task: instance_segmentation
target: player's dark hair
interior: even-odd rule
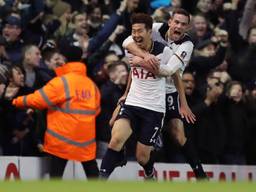
[[[132,15],[131,20],[131,24],[135,24],[139,23],[141,24],[145,24],[146,29],[152,29],[153,21],[152,17],[150,15],[143,13],[136,13]]]
[[[188,23],[190,23],[190,16],[189,12],[184,9],[180,8],[176,8],[172,13],[172,17],[174,17],[175,14],[180,14],[188,17]]]

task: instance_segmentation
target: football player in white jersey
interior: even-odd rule
[[[165,23],[157,23],[153,24],[152,37],[153,40],[163,43],[171,48],[173,52],[171,59],[172,64],[180,67],[172,78],[167,78],[166,89],[166,114],[165,121],[167,124],[169,136],[174,138],[181,147],[183,153],[195,174],[196,178],[201,179],[207,178],[200,161],[193,143],[191,139],[185,136],[183,120],[185,118],[188,123],[194,123],[195,117],[189,108],[186,100],[184,90],[176,90],[175,85],[182,86],[181,76],[190,59],[193,49],[193,44],[189,36],[185,33],[189,26],[190,20],[190,15],[186,10],[179,8],[173,11],[172,15],[167,24]],[[147,53],[136,45],[129,36],[123,43],[124,48],[140,58],[133,61],[131,66],[136,65],[139,61],[140,66],[157,75],[159,71],[159,64],[156,57],[154,55]]]
[[[159,42],[154,42],[151,37],[153,20],[149,15],[141,13],[132,15],[132,37],[137,46],[155,56],[160,60],[159,74],[163,76],[158,76],[137,65],[132,67],[131,68],[131,72],[132,80],[126,100],[119,112],[117,119],[114,123],[110,142],[106,153],[103,158],[100,170],[100,178],[108,178],[117,165],[118,167],[123,159],[123,152],[121,151],[125,143],[134,131],[137,139],[136,157],[139,164],[144,168],[146,177],[151,178],[154,174],[153,161],[150,160],[150,154],[158,136],[163,123],[166,104],[165,103],[165,95],[166,80],[165,76],[170,76],[177,70],[177,66],[173,65],[170,61],[171,56],[173,53],[169,47]],[[130,57],[134,57],[131,54]]]

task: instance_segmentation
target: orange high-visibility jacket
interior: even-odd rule
[[[64,159],[81,161],[88,161],[96,158],[95,124],[95,120],[100,111],[100,93],[96,85],[86,75],[86,67],[83,63],[75,62],[64,64],[64,65],[55,69],[57,77],[48,82],[44,87],[28,95],[19,97],[13,100],[13,105],[20,107],[30,107],[38,109],[48,109],[47,116],[47,129],[45,134],[44,147],[44,151],[51,154]]]

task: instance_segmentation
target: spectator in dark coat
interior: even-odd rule
[[[84,13],[77,13],[77,14],[73,16],[74,30],[68,35],[62,38],[59,43],[61,47],[67,45],[65,44],[70,44],[81,47],[83,51],[83,58],[94,53],[97,49],[101,47],[102,43],[104,43],[112,33],[123,17],[123,14],[126,8],[127,0],[123,0],[119,8],[111,15],[109,20],[105,23],[103,27],[94,37],[90,38],[88,35],[88,31],[89,27],[87,23],[87,14],[83,12]]]
[[[232,81],[227,85],[226,94],[226,98],[224,111],[225,119],[225,128],[226,133],[224,150],[221,159],[221,164],[231,164],[242,165],[246,164],[246,152],[245,148],[246,144],[246,139],[247,141],[246,135],[249,129],[248,118],[246,111],[246,107],[245,103],[243,99],[243,93],[242,84],[236,81]]]
[[[207,19],[206,20],[205,16],[199,14],[192,17],[192,28],[189,32],[189,33],[192,38],[195,45],[196,46],[201,42],[211,38],[213,35],[213,33],[209,26]]]
[[[207,86],[205,89],[205,96],[201,97],[201,99],[194,104],[191,108],[193,112],[197,117],[195,133],[195,140],[202,163],[211,164],[215,164],[219,163],[219,159],[221,154],[223,150],[225,138],[225,126],[224,122],[225,122],[223,111],[223,106],[224,108],[222,96],[223,90],[223,86],[219,78],[213,77],[210,74],[207,78]]]
[[[21,40],[21,35],[22,29],[21,22],[20,18],[16,15],[10,15],[5,19],[4,26],[2,32],[2,34],[6,41],[6,45],[5,48],[8,58],[11,62],[11,63],[18,64],[21,62],[22,58],[22,48],[24,45],[24,43],[22,39]]]
[[[102,158],[105,153],[107,149],[108,142],[110,141],[111,135],[111,128],[109,125],[109,121],[111,118],[113,112],[117,105],[117,103],[119,99],[124,93],[127,81],[128,75],[128,71],[126,63],[125,63],[121,61],[117,61],[115,62],[114,62],[108,66],[108,71],[110,79],[104,83],[101,87],[100,92],[101,90],[101,112],[99,116],[97,118],[97,124],[96,133],[97,143],[98,147],[97,152],[99,158]]]
[[[4,135],[3,133],[4,131],[4,126],[3,128],[4,122],[4,120],[3,115],[5,111],[4,107],[3,106],[3,96],[6,88],[8,77],[8,72],[6,69],[5,71],[6,67],[7,66],[0,65],[0,156],[2,153],[2,147]]]
[[[34,121],[33,117],[28,114],[27,110],[21,109],[16,109],[11,103],[12,99],[20,95],[31,93],[33,90],[27,87],[24,87],[24,75],[20,67],[16,66],[10,67],[9,83],[4,94],[4,99],[2,105],[0,106],[4,108],[3,116],[3,120],[4,124],[2,125],[4,129],[3,145],[3,155],[26,156],[32,156],[36,154],[36,146],[33,138],[34,134],[33,135],[34,129]]]
[[[40,64],[41,56],[41,52],[37,46],[33,45],[28,45],[23,48],[23,59],[22,64],[23,68],[25,71],[25,85],[35,90],[42,87],[46,81],[43,78],[40,74],[38,70],[38,68]]]
[[[239,41],[241,42],[240,47],[240,48],[236,50],[234,48],[230,58],[230,62],[231,64],[229,68],[230,73],[234,79],[238,80],[246,84],[255,79],[256,75],[256,53],[255,55],[256,49],[256,26],[253,26],[248,32],[248,37],[247,42]]]
[[[222,30],[219,30],[214,37],[214,38],[203,41],[198,44],[191,59],[190,64],[187,68],[194,73],[195,73],[195,79],[197,87],[197,90],[200,90],[205,85],[205,81],[208,74],[208,73],[216,67],[223,63],[224,59],[225,59],[228,39],[228,35],[226,31]]]
[[[256,139],[255,141],[256,133],[256,128],[255,130],[256,124],[256,120],[255,116],[256,112],[256,80],[253,80],[249,86],[248,87],[248,94],[246,97],[247,115],[248,115],[249,123],[249,129],[247,133],[246,151],[247,164],[252,165],[256,165]]]

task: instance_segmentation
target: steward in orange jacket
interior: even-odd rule
[[[24,107],[40,109],[48,109],[47,116],[47,128],[44,141],[44,151],[54,156],[67,160],[74,160],[82,162],[93,160],[96,158],[95,124],[95,120],[100,111],[100,93],[96,85],[86,75],[86,67],[83,63],[77,62],[70,62],[55,69],[57,77],[48,82],[44,87],[28,95],[19,97],[13,100],[13,105],[20,107]]]

